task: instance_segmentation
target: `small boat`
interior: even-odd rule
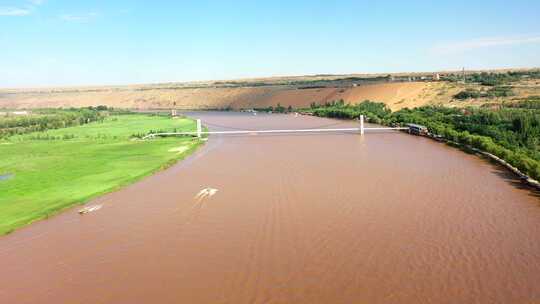
[[[92,206],[89,206],[79,210],[79,214],[84,214],[96,211],[100,209],[101,209],[102,206],[100,205],[96,205]]]
[[[209,188],[202,189],[195,197],[196,199],[200,199],[212,197],[214,195],[218,192],[218,189],[216,189],[208,187]]]

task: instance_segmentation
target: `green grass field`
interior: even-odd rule
[[[202,143],[197,139],[185,137],[165,138],[145,141],[131,139],[132,134],[143,134],[153,130],[176,130],[191,131],[195,130],[195,121],[188,119],[172,119],[164,117],[141,115],[120,115],[108,117],[104,122],[15,136],[0,142],[0,176],[12,176],[6,179],[0,178],[0,235],[8,233],[19,227],[36,220],[45,218],[67,207],[85,202],[99,195],[112,191],[170,165],[194,151]]]

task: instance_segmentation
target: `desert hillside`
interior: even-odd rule
[[[379,75],[363,76],[352,75],[332,76],[312,76],[256,79],[233,81],[121,86],[42,89],[0,89],[0,108],[17,109],[76,107],[104,105],[120,108],[141,109],[175,108],[182,109],[223,109],[262,108],[280,105],[286,107],[291,106],[295,108],[307,107],[312,103],[320,104],[331,101],[342,99],[347,103],[357,103],[367,100],[385,102],[392,111],[407,107],[411,108],[431,104],[438,104],[451,106],[481,105],[501,102],[501,98],[477,98],[457,100],[454,96],[464,90],[487,90],[487,87],[472,83],[466,84],[454,81],[441,81],[432,74],[413,74],[405,75],[399,74],[383,76]],[[512,83],[513,98],[521,98],[533,95],[540,95],[540,82],[531,79]]]
[[[0,107],[17,109],[26,108],[74,107],[105,105],[124,108],[148,109],[153,108],[207,109],[226,108],[259,108],[279,105],[297,107],[307,107],[312,103],[322,103],[335,100],[342,99],[349,103],[354,103],[366,100],[374,100],[386,103],[393,110],[427,104],[434,100],[442,84],[433,82],[404,82],[398,83],[369,84],[352,87],[296,88],[288,86],[279,86],[220,88],[150,88],[142,90],[137,87],[89,89],[44,90],[30,91],[25,90],[0,92]]]
[[[390,84],[379,84],[345,88],[314,88],[300,89],[287,86],[242,87],[230,88],[226,87],[214,88],[150,88],[142,89],[138,87],[52,90],[42,90],[0,91],[0,108],[37,108],[60,107],[73,107],[105,105],[123,108],[166,108],[175,107],[184,109],[211,108],[245,108],[274,106],[278,104],[285,106],[304,107],[313,102],[320,103],[342,98],[348,102],[357,102],[366,99],[376,99],[393,104],[403,99],[416,98],[428,84],[424,83],[394,83]]]

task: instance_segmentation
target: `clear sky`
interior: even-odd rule
[[[166,1],[108,0],[86,1],[60,0],[0,0],[0,87],[16,87],[145,83],[289,75],[380,72],[425,71],[468,68],[540,67],[540,1],[455,0],[451,1],[315,1]]]

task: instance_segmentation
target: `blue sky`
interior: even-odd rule
[[[376,1],[196,1],[140,1],[108,0],[86,1],[48,0],[0,0],[0,87],[20,87],[146,83],[307,74],[423,71],[468,68],[540,67],[540,1]]]

